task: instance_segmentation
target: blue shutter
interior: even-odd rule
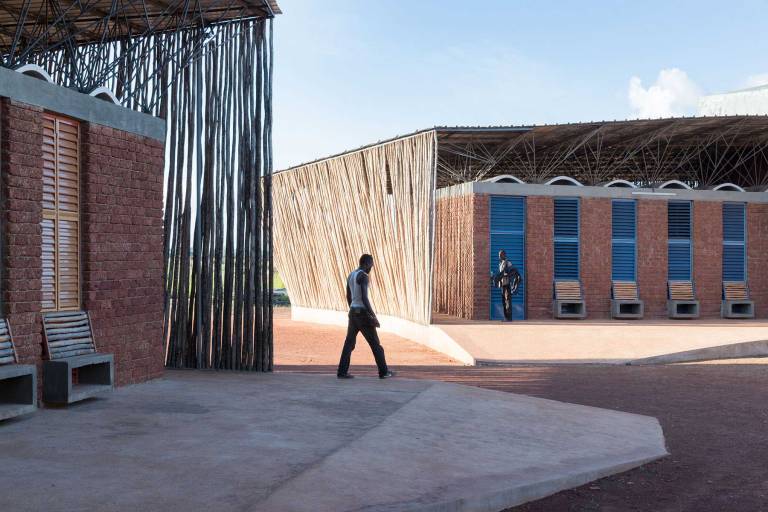
[[[508,258],[518,270],[523,278],[517,293],[512,300],[514,320],[525,320],[525,289],[526,285],[525,272],[525,215],[526,205],[524,197],[500,196],[491,196],[490,201],[490,271],[494,273],[498,272],[498,254],[499,250],[505,250]],[[501,290],[495,287],[491,287],[491,319],[503,319],[503,308]]]
[[[669,201],[668,206],[668,280],[692,280],[692,254],[691,235],[692,231],[691,218],[692,205],[690,201]]]
[[[579,280],[579,198],[555,198],[554,203],[554,280]]]
[[[746,281],[746,235],[745,233],[746,211],[744,203],[723,203],[723,281]]]
[[[636,281],[636,200],[612,200],[612,280],[625,281]]]

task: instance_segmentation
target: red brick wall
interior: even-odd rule
[[[0,119],[2,123],[2,177],[5,219],[2,279],[4,313],[11,327],[20,362],[24,364],[40,363],[42,355],[42,328],[40,312],[42,297],[41,229],[42,211],[42,109],[3,98]]]
[[[91,313],[99,351],[115,353],[117,385],[138,382],[161,375],[163,366],[162,327],[162,200],[164,151],[162,142],[81,122],[81,204],[82,222],[81,243],[83,307]],[[21,363],[40,365],[43,355],[41,311],[41,293],[42,145],[42,109],[3,98],[0,103],[2,130],[2,180],[4,203],[4,236],[2,284],[4,312],[10,323]]]
[[[554,202],[552,197],[530,196],[526,198],[526,277],[526,287],[527,319],[552,319],[553,255],[553,238]]]
[[[589,318],[610,318],[611,276],[611,263],[612,203],[610,198],[581,198],[580,231],[580,272]]]
[[[139,382],[161,376],[163,365],[162,323],[163,293],[162,277],[163,245],[163,142],[84,122],[81,126],[83,155],[83,196],[81,208],[83,217],[83,286],[84,308],[90,312],[99,350],[115,354],[116,380],[119,385]]]
[[[645,318],[664,318],[668,317],[666,304],[667,296],[667,201],[663,200],[638,200],[637,205],[637,255],[638,285],[641,298],[644,302]]]
[[[761,318],[768,318],[768,204],[747,204],[747,262],[748,282],[752,299],[755,301],[756,317]]]
[[[488,320],[490,316],[490,286],[489,282],[490,262],[490,199],[488,195],[473,195],[473,243],[474,247],[473,260],[474,271],[473,276],[474,296],[473,313],[472,318],[476,320]]]
[[[702,317],[719,318],[721,313],[722,277],[722,202],[693,201],[693,275],[695,283],[696,296],[700,303],[700,313]]]
[[[438,200],[435,206],[435,229],[433,275],[433,297],[432,304],[433,311],[467,319],[473,318],[474,295],[473,226],[473,195],[466,195],[455,197],[449,197]]]

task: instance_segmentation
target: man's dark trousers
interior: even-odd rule
[[[511,286],[502,286],[502,298],[503,302],[504,316],[507,321],[512,321],[512,290]]]
[[[385,357],[384,351],[380,343],[373,320],[367,311],[359,309],[351,309],[349,315],[348,329],[337,373],[337,375],[346,375],[349,369],[351,354],[355,347],[358,332],[362,333],[372,350],[378,369],[379,376],[383,376],[388,372],[388,368]]]

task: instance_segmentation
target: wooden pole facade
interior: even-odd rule
[[[431,280],[434,185],[436,166],[436,135],[429,131],[278,173],[273,178],[273,192],[275,259],[277,269],[288,290],[293,306],[346,311],[345,278],[357,265],[361,253],[374,255],[375,267],[372,274],[371,301],[378,314],[390,315],[424,324],[431,321]]]
[[[271,173],[272,19],[224,25],[208,32],[194,31],[180,33],[176,44],[190,52],[204,44],[199,39],[205,37],[210,49],[196,59],[181,58],[182,65],[172,71],[182,75],[172,83],[167,103],[169,139],[165,229],[166,281],[165,314],[166,365],[174,367],[269,371],[273,368],[272,325]]]

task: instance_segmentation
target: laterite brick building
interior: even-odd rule
[[[436,314],[471,320],[501,319],[501,293],[490,285],[499,249],[504,249],[523,275],[523,283],[513,302],[516,320],[706,318],[768,318],[768,116],[736,116],[603,122],[545,126],[493,127],[442,127],[425,130],[281,171],[274,176],[276,264],[290,296],[295,319],[344,322],[344,279],[362,252],[370,252],[378,263],[373,273],[372,302],[393,331],[424,340]],[[310,273],[295,261],[313,261]]]
[[[97,350],[115,355],[115,380],[119,386],[160,376],[163,367],[162,314],[163,179],[165,123],[159,119],[117,106],[101,98],[81,94],[34,77],[0,67],[0,109],[3,212],[2,283],[4,314],[12,328],[20,363],[39,365],[44,357],[41,314],[48,311],[86,310],[91,314]]]

